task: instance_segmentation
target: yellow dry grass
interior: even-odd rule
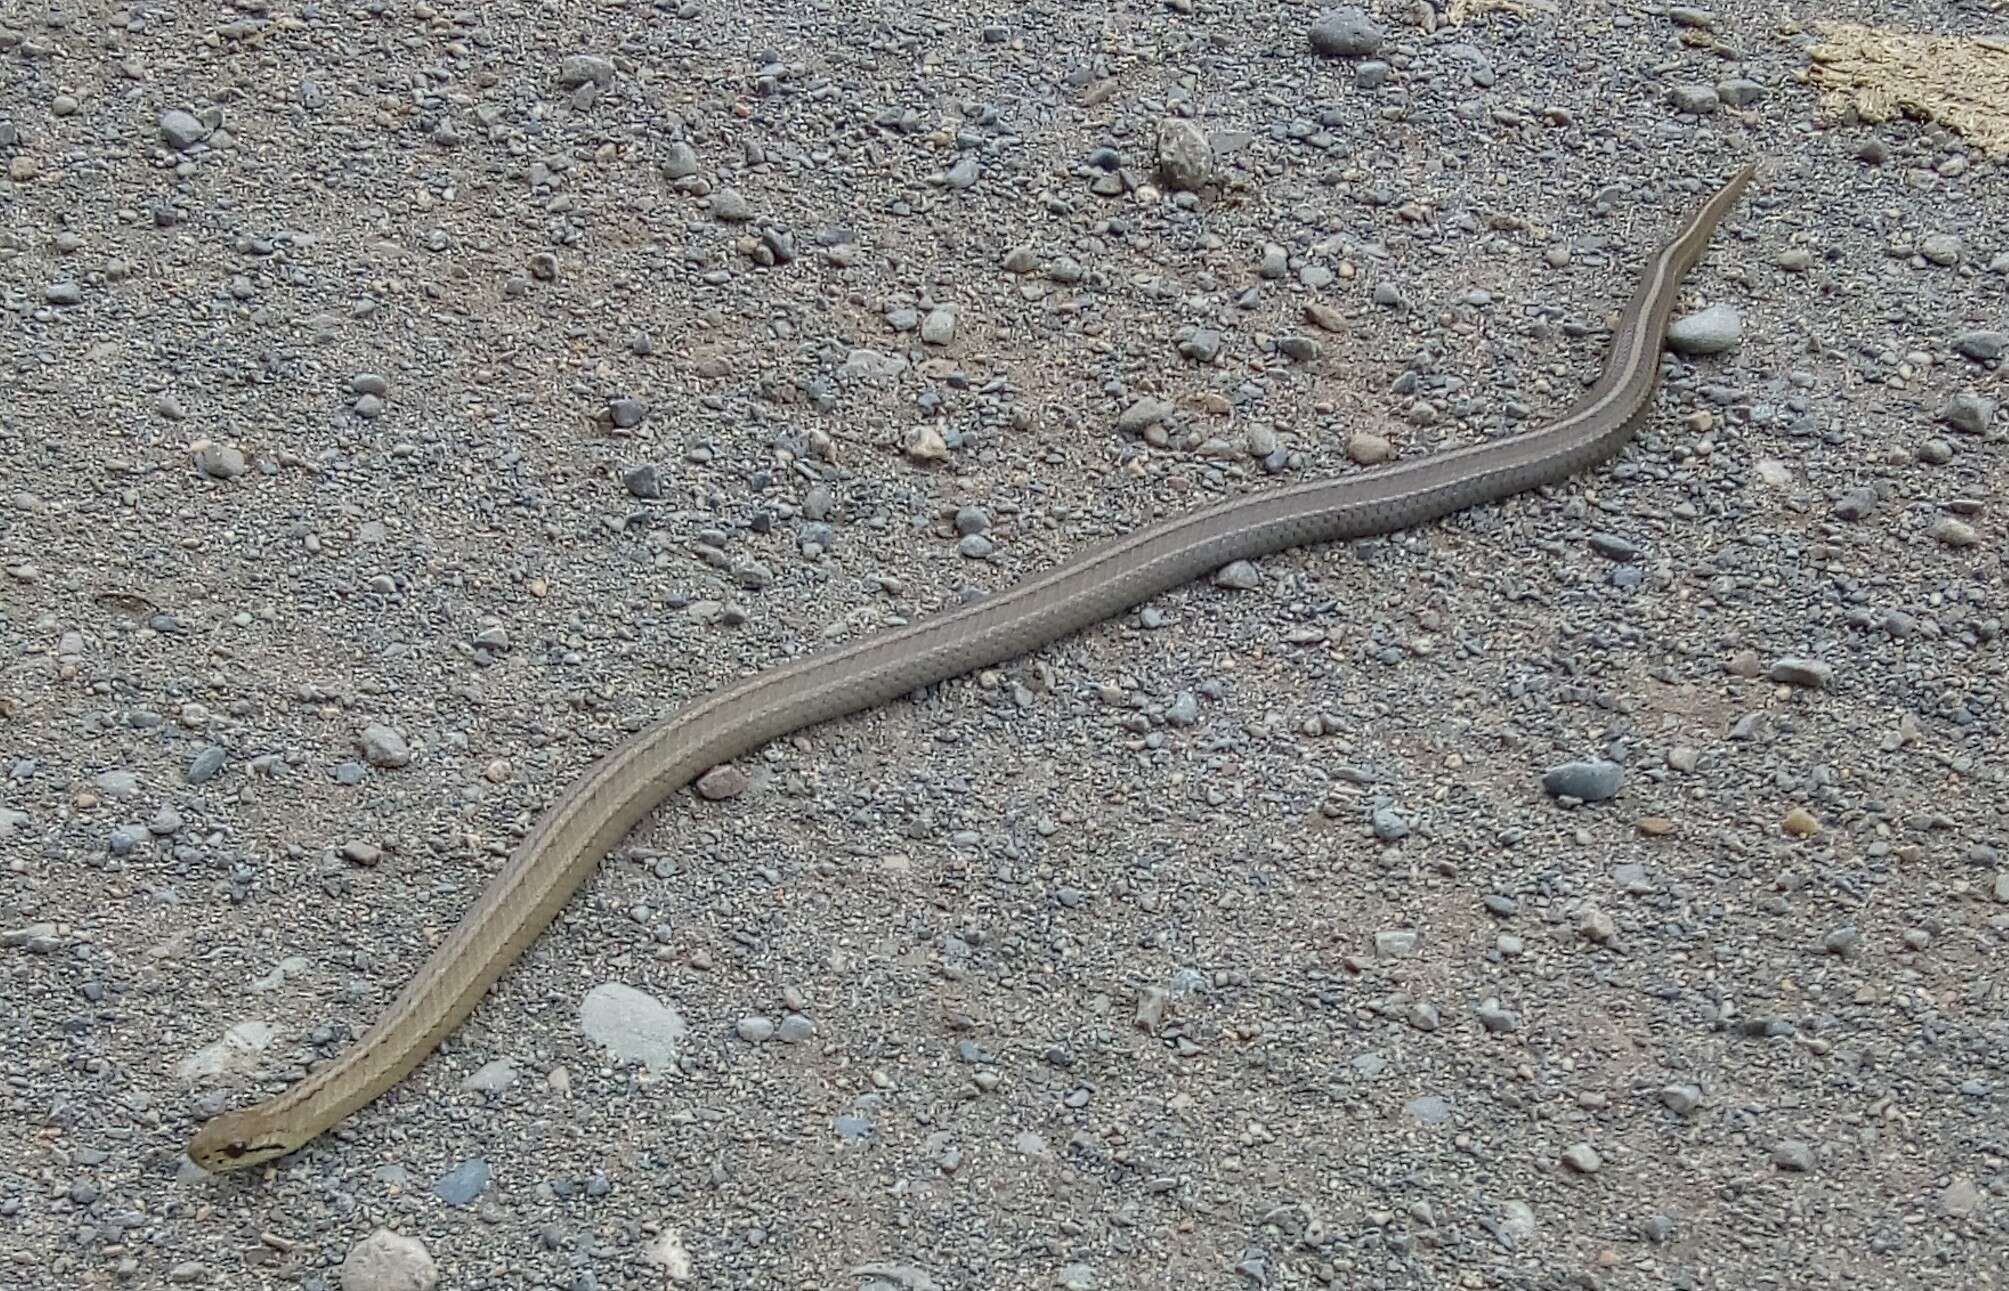
[[[1900,115],[1944,125],[1992,157],[2009,156],[2009,37],[1925,35],[1820,21],[1811,27],[1823,42],[1811,50],[1807,81],[1822,91],[1822,112],[1832,119],[1855,119],[1874,124]]]

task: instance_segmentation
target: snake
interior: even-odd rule
[[[1299,547],[1390,534],[1562,480],[1612,457],[1632,438],[1652,407],[1660,360],[1681,284],[1756,172],[1747,163],[1689,213],[1650,259],[1618,318],[1600,374],[1557,418],[1526,431],[1350,473],[1240,493],[1115,537],[1038,576],[949,610],[809,653],[725,686],[642,729],[603,754],[551,804],[449,935],[366,1033],[332,1059],[266,1101],[215,1115],[197,1127],[185,1150],[191,1162],[212,1173],[243,1168],[291,1154],[392,1087],[421,1062],[472,1012],[489,988],[550,923],[599,863],[647,814],[704,773],[792,733],[872,708],[946,680],[1027,654],[1225,566]]]

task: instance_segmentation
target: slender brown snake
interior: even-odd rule
[[[1615,454],[1645,417],[1657,379],[1661,349],[1680,285],[1754,174],[1747,164],[1690,215],[1653,257],[1621,314],[1599,380],[1555,422],[1517,436],[1477,444],[1338,479],[1308,481],[1224,500],[1113,540],[1068,564],[975,604],[793,661],[737,682],[651,726],[604,755],[552,806],[465,917],[374,1025],[348,1051],[262,1104],[213,1117],[191,1138],[187,1155],[208,1171],[241,1168],[291,1153],[378,1096],[429,1055],[554,916],[601,860],[647,813],[702,772],[802,728],[873,707],[925,686],[1027,653],[1227,564],[1309,544],[1388,533],[1563,479]]]

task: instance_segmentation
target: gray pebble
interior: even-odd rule
[[[2001,358],[2005,352],[2009,352],[2009,333],[1997,331],[1972,331],[1955,336],[1951,347],[1961,356],[1977,362],[1988,362]]]
[[[750,1044],[759,1044],[764,1043],[773,1037],[776,1031],[776,1027],[773,1021],[765,1016],[751,1015],[740,1018],[735,1025],[735,1031],[740,1039]]]
[[[924,344],[935,346],[946,346],[954,339],[958,317],[955,312],[945,307],[936,307],[928,312],[920,322],[920,336]]]
[[[1997,409],[1995,402],[1973,393],[1961,393],[1953,396],[1940,411],[1939,419],[1961,433],[1972,435],[1985,434]]]
[[[207,477],[218,479],[233,479],[245,474],[247,465],[243,454],[236,448],[205,441],[196,450],[194,459],[198,470]]]
[[[1824,689],[1831,685],[1834,677],[1834,666],[1822,661],[1795,657],[1781,657],[1773,662],[1767,672],[1767,679],[1776,683],[1808,688]]]
[[[358,736],[358,746],[369,765],[384,768],[399,768],[408,765],[411,760],[411,753],[405,740],[394,729],[379,723],[371,723]]]
[[[1117,424],[1118,432],[1130,434],[1139,433],[1163,421],[1176,411],[1175,405],[1163,399],[1148,397],[1136,400],[1120,414]]]
[[[684,179],[696,174],[700,168],[699,160],[693,147],[685,141],[674,141],[666,147],[659,167],[663,175],[672,181]]]
[[[1574,1172],[1587,1175],[1597,1173],[1602,1167],[1602,1158],[1590,1144],[1580,1142],[1565,1149],[1561,1156],[1562,1164]]]
[[[1699,1108],[1703,1099],[1703,1091],[1695,1084],[1678,1083],[1665,1086],[1658,1093],[1663,1104],[1678,1115],[1688,1116]]]
[[[1419,941],[1419,934],[1413,930],[1399,929],[1376,932],[1374,940],[1376,955],[1382,958],[1399,958],[1413,953]]]
[[[139,789],[139,781],[135,772],[121,769],[103,772],[94,778],[94,785],[100,794],[112,801],[127,801],[137,796]]]
[[[1218,586],[1235,590],[1253,590],[1260,585],[1260,573],[1252,562],[1245,560],[1237,560],[1216,571],[1212,581]]]
[[[662,496],[659,467],[651,463],[644,463],[625,469],[621,476],[623,484],[630,494],[639,499],[658,499]]]
[[[733,188],[722,188],[712,195],[709,203],[714,218],[726,223],[744,223],[753,220],[753,210],[748,200]]]
[[[187,151],[209,137],[210,130],[202,121],[192,114],[180,109],[170,109],[159,115],[158,124],[163,139],[174,151]]]
[[[1700,116],[1710,115],[1717,111],[1720,105],[1719,95],[1713,86],[1700,83],[1686,83],[1671,87],[1668,93],[1669,101],[1676,111],[1685,114]]]
[[[641,991],[618,982],[607,982],[593,988],[582,1000],[579,1010],[580,1027],[588,1039],[611,1052],[620,1061],[639,1062],[656,1072],[671,1068],[689,1030],[679,1011]]]
[[[1316,19],[1309,31],[1309,40],[1313,50],[1324,57],[1347,58],[1361,57],[1377,52],[1384,38],[1383,31],[1377,22],[1361,9],[1349,6],[1326,11]]]
[[[1542,778],[1542,787],[1550,796],[1572,798],[1585,803],[1608,800],[1619,792],[1623,778],[1623,767],[1609,760],[1595,759],[1560,764],[1548,770]]]
[[[1710,355],[1724,352],[1735,347],[1741,341],[1741,314],[1728,303],[1718,303],[1696,313],[1674,320],[1667,329],[1666,345],[1678,353],[1689,355]]]
[[[1872,513],[1878,500],[1876,490],[1869,486],[1861,486],[1844,493],[1835,503],[1831,511],[1837,518],[1852,522],[1862,520]]]
[[[1772,1153],[1773,1163],[1781,1170],[1797,1173],[1809,1172],[1814,1169],[1815,1161],[1813,1149],[1808,1143],[1794,1139],[1780,1141]]]
[[[603,88],[611,83],[615,74],[614,64],[608,59],[597,55],[577,54],[565,57],[560,64],[559,86],[570,91],[588,83]]]
[[[1212,178],[1214,159],[1212,144],[1208,135],[1197,123],[1183,118],[1167,118],[1160,121],[1157,137],[1157,157],[1159,173],[1172,191],[1197,191],[1203,189]]]
[[[191,785],[200,785],[208,782],[221,772],[227,759],[227,751],[219,745],[210,745],[197,752],[191,760],[185,772],[185,781]]]
[[[486,1191],[491,1178],[490,1168],[484,1159],[475,1158],[462,1163],[438,1180],[433,1187],[434,1194],[449,1206],[469,1206]]]

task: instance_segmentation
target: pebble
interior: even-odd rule
[[[371,723],[360,732],[356,744],[370,766],[389,769],[402,768],[411,762],[412,756],[405,739],[389,726],[379,723]]]
[[[776,1031],[776,1025],[770,1018],[756,1015],[741,1017],[735,1025],[735,1031],[740,1039],[750,1044],[762,1044],[772,1038]]]
[[[1147,397],[1136,400],[1127,407],[1118,418],[1117,427],[1118,431],[1125,434],[1137,434],[1164,421],[1176,411],[1175,406],[1169,402],[1161,399]]]
[[[462,1162],[434,1183],[433,1192],[443,1203],[454,1206],[469,1206],[487,1190],[491,1178],[491,1171],[487,1162],[479,1157]]]
[[[662,497],[660,470],[655,464],[644,463],[624,469],[621,478],[624,486],[632,496],[641,499],[654,500]]]
[[[1952,342],[1952,348],[1958,355],[1977,362],[1991,362],[2002,357],[2009,349],[2009,333],[1987,330],[1976,330],[1957,335]]]
[[[920,335],[924,344],[935,346],[946,346],[953,340],[956,332],[957,316],[951,309],[938,307],[929,311],[922,319],[920,325]]]
[[[1787,1172],[1804,1173],[1812,1171],[1815,1165],[1815,1157],[1811,1145],[1801,1140],[1787,1139],[1778,1143],[1772,1152],[1772,1161],[1780,1169]]]
[[[233,479],[244,475],[248,468],[243,454],[236,448],[207,441],[202,441],[196,445],[194,452],[195,465],[202,474],[212,479]]]
[[[587,54],[568,55],[561,61],[558,82],[561,88],[570,90],[589,84],[604,87],[612,83],[615,75],[615,67],[608,58]]]
[[[1819,820],[1805,808],[1796,806],[1790,809],[1785,816],[1782,827],[1786,833],[1798,836],[1809,836],[1819,832],[1821,828]]]
[[[1214,159],[1212,143],[1205,131],[1196,123],[1182,118],[1165,118],[1159,124],[1157,138],[1157,160],[1159,173],[1169,189],[1178,192],[1198,192],[1212,182]]]
[[[1834,668],[1823,661],[1794,657],[1781,657],[1773,662],[1766,674],[1768,679],[1777,683],[1806,688],[1825,689],[1831,685],[1834,677]]]
[[[1696,1111],[1701,1105],[1703,1098],[1703,1091],[1695,1084],[1677,1083],[1662,1087],[1659,1093],[1662,1103],[1678,1115],[1686,1116]]]
[[[1349,6],[1324,11],[1314,22],[1309,31],[1310,47],[1322,56],[1336,58],[1359,58],[1379,51],[1384,38],[1382,28],[1363,9]]]
[[[193,114],[181,109],[169,109],[160,115],[158,123],[162,138],[169,147],[179,152],[187,151],[208,138],[210,133],[209,128]]]
[[[1720,96],[1712,85],[1701,83],[1685,83],[1671,87],[1668,93],[1669,102],[1677,112],[1690,115],[1705,116],[1715,113],[1720,106]]]
[[[620,1062],[639,1062],[655,1072],[672,1068],[689,1030],[680,1012],[650,995],[614,981],[594,987],[582,1001],[578,1012],[581,1029],[590,1041],[606,1049]]]
[[[1551,768],[1542,776],[1542,787],[1551,797],[1568,798],[1587,803],[1604,801],[1616,796],[1623,783],[1623,767],[1608,760],[1596,759],[1564,763]]]
[[[1254,564],[1246,560],[1237,560],[1216,571],[1213,580],[1215,585],[1235,590],[1253,590],[1260,586],[1260,573]]]
[[[1997,410],[1997,405],[1992,401],[1970,392],[1955,394],[1940,411],[1939,419],[1960,433],[1979,436],[1986,433]]]
[[[1603,1162],[1599,1153],[1589,1144],[1580,1142],[1565,1149],[1561,1156],[1561,1163],[1575,1173],[1586,1175],[1597,1174],[1602,1168]]]
[[[1958,549],[1968,548],[1978,545],[1980,533],[1972,526],[1951,516],[1941,516],[1936,518],[1928,528],[1929,535],[1945,546]]]
[[[1370,432],[1356,432],[1346,440],[1346,455],[1357,464],[1365,466],[1381,465],[1393,459],[1394,452],[1391,442],[1384,437]]]
[[[1719,354],[1735,348],[1742,340],[1742,321],[1740,312],[1731,305],[1718,303],[1696,313],[1673,320],[1668,326],[1666,340],[1668,347],[1682,354],[1694,356]]]
[[[1398,958],[1410,955],[1415,951],[1419,938],[1417,933],[1411,930],[1391,930],[1376,932],[1374,940],[1376,955],[1381,958]]]
[[[721,801],[735,798],[745,793],[751,787],[751,776],[739,766],[732,764],[723,764],[710,768],[697,779],[694,787],[697,794],[708,801]]]

